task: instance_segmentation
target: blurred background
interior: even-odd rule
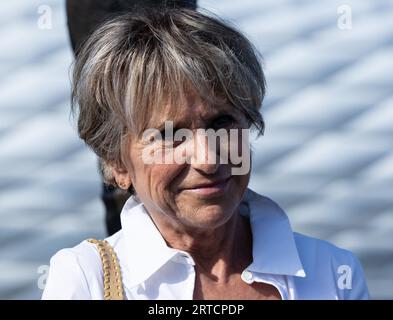
[[[268,85],[268,93],[262,110],[266,123],[265,135],[253,142],[254,155],[251,188],[275,200],[287,211],[294,230],[324,239],[354,252],[362,261],[372,298],[393,300],[393,0],[356,0],[348,1],[318,0],[202,0],[198,5],[230,20],[249,36],[263,55]],[[104,208],[99,198],[101,187],[96,158],[79,140],[69,115],[70,105],[70,66],[73,57],[66,28],[65,3],[60,0],[0,0],[0,287],[0,299],[40,299],[50,257],[61,248],[73,246],[90,237],[105,238]]]

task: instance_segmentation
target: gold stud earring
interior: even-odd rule
[[[127,183],[123,181],[119,182],[119,184],[120,188],[125,189],[127,189]]]

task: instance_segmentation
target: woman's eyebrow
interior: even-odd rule
[[[181,128],[185,128],[188,126],[181,126],[182,121],[177,122],[174,120],[166,119],[168,120],[166,120],[158,125],[152,127],[154,128],[161,132],[165,130],[165,123],[168,122],[172,122],[173,126],[173,129],[176,130]]]
[[[220,117],[225,116],[230,116],[236,119],[237,115],[232,111],[226,108],[222,108],[221,110],[214,109],[207,114],[203,115],[200,117],[204,124],[204,126],[208,127],[216,120]],[[180,129],[183,128],[188,128],[194,119],[167,119],[162,122],[156,125],[152,126],[154,128],[160,131],[166,130],[165,129],[165,122],[170,121],[174,124],[173,125],[174,130]]]
[[[221,110],[217,110],[217,112],[215,112],[203,118],[207,122],[212,122],[223,116],[230,116],[234,118],[235,120],[238,116],[237,113],[232,110],[228,108],[222,108]]]

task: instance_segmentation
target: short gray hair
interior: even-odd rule
[[[125,14],[105,23],[92,34],[77,54],[73,72],[72,111],[76,117],[79,136],[100,157],[105,183],[116,185],[112,174],[111,165],[122,166],[124,162],[123,153],[125,138],[129,133],[140,135],[146,127],[154,111],[158,111],[165,105],[178,106],[190,89],[195,90],[200,97],[213,104],[224,101],[243,113],[251,126],[257,129],[259,134],[264,133],[264,121],[259,111],[265,94],[266,86],[260,56],[244,35],[222,20],[211,15],[187,9],[153,9]]]

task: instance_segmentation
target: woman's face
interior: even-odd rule
[[[115,172],[116,180],[125,179],[132,184],[138,196],[154,220],[155,216],[167,222],[182,227],[197,229],[216,228],[227,222],[236,211],[249,182],[250,173],[249,169],[241,174],[233,174],[233,168],[241,166],[237,161],[234,165],[229,153],[237,151],[239,155],[244,152],[245,148],[242,144],[241,133],[234,140],[233,137],[242,129],[248,128],[245,116],[231,106],[218,106],[212,107],[203,103],[197,98],[191,96],[185,101],[184,107],[177,109],[175,118],[170,118],[164,114],[154,115],[150,122],[151,128],[162,130],[166,121],[173,121],[174,133],[181,129],[187,129],[193,134],[180,141],[174,141],[162,132],[162,139],[157,139],[157,134],[148,135],[144,137],[131,137],[127,152],[128,163],[123,173]],[[208,139],[195,129],[213,129],[228,133],[228,143],[223,140],[221,146],[218,142],[216,147],[209,146]],[[152,163],[146,160],[146,154],[150,155],[154,153],[168,156],[167,160],[161,157],[161,163]],[[219,153],[228,155],[228,161],[220,160]],[[172,160],[181,154],[187,161]],[[231,131],[236,133],[231,137],[229,133],[230,129],[239,129]],[[246,153],[246,161],[250,161],[249,153]]]

